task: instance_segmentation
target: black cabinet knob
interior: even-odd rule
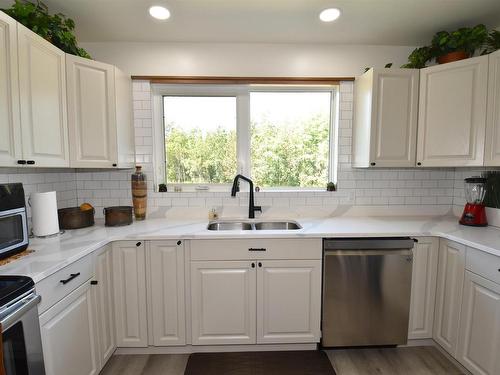
[[[262,268],[262,264],[260,261],[258,264],[259,269],[261,266]]]
[[[136,245],[137,247],[141,246],[142,243],[141,242],[137,242]]]
[[[181,240],[177,241],[177,245],[181,245],[183,243],[180,241]]]
[[[421,162],[417,162],[417,166],[421,166],[423,164]]]
[[[251,267],[254,268],[255,268],[255,263],[251,263]]]
[[[113,167],[117,167],[117,164],[115,163],[112,164]]]
[[[371,162],[370,164],[371,166],[375,166],[377,164],[375,162]]]

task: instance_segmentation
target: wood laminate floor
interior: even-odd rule
[[[386,348],[366,349],[353,349],[331,350],[326,351],[338,375],[372,375],[376,374],[393,375],[453,375],[464,374],[441,353],[435,347],[427,347]],[[100,375],[183,375],[190,354],[170,354],[168,355],[117,355],[113,356],[102,371]]]

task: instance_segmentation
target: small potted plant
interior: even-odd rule
[[[432,40],[431,48],[432,54],[436,59],[439,64],[442,64],[468,58],[474,54],[475,50],[484,45],[488,37],[488,31],[485,25],[479,24],[472,28],[464,27],[451,32],[443,31],[436,33]]]
[[[331,182],[328,182],[327,185],[327,191],[334,192],[332,191],[336,191],[336,187],[335,183]]]
[[[484,47],[482,54],[488,54],[500,49],[500,31],[496,30],[492,30],[488,36],[488,37],[485,42]]]

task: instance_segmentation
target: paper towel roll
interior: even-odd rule
[[[59,232],[59,227],[57,207],[56,191],[40,193],[32,193],[30,196],[29,203],[31,207],[32,219],[32,228],[34,236],[46,236],[55,234]]]

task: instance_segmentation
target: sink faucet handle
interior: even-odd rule
[[[254,211],[258,211],[262,213],[262,207],[260,206],[254,206]]]

